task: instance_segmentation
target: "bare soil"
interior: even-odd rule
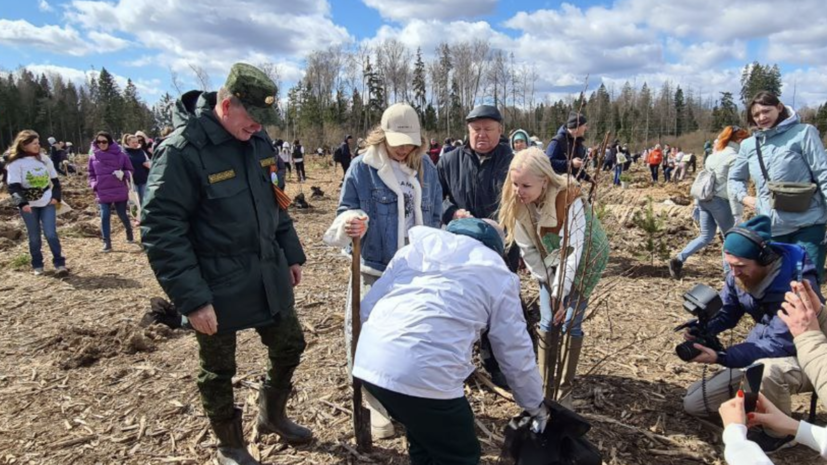
[[[4,193],[0,198],[0,439],[0,464],[210,464],[216,447],[196,389],[197,345],[190,332],[162,327],[140,328],[138,324],[154,296],[163,296],[143,254],[128,248],[117,218],[113,218],[114,252],[102,255],[95,204],[82,175],[66,180],[65,198],[76,210],[59,219],[59,229],[71,276],[58,280],[51,271],[40,277],[33,276],[25,260],[28,254],[22,221]],[[687,197],[689,180],[677,186],[649,187],[643,167],[636,167],[631,189],[612,188],[601,181],[598,209],[604,204],[603,220],[612,238],[612,259],[593,298],[586,330],[584,358],[579,368],[575,397],[577,410],[593,422],[589,436],[600,449],[607,464],[723,464],[720,429],[682,413],[682,397],[687,387],[701,376],[702,368],[681,362],[673,353],[680,338],[671,330],[690,317],[681,308],[681,294],[698,281],[717,287],[722,283],[720,240],[690,260],[681,282],[669,279],[665,261],[642,250],[647,238],[633,220],[634,212],[643,210],[650,196],[656,211],[666,218],[663,231],[657,234],[673,255],[697,234]],[[349,258],[322,243],[322,234],[334,218],[341,172],[310,163],[305,186],[290,183],[287,193],[293,198],[302,188],[313,208],[291,211],[308,257],[302,284],[296,290],[297,309],[309,344],[295,378],[296,391],[288,408],[295,419],[313,429],[317,439],[307,447],[292,448],[279,443],[275,437],[253,437],[257,388],[266,368],[266,353],[253,331],[243,331],[239,338],[236,401],[242,407],[252,450],[266,464],[408,463],[404,437],[375,441],[375,452],[365,457],[354,453],[342,330]],[[486,465],[496,463],[506,421],[520,411],[514,404],[484,387],[472,377],[465,388],[475,412]],[[774,455],[776,464],[817,463],[817,454],[801,446]],[[523,273],[524,299],[530,302],[536,295],[536,285]],[[808,410],[809,396],[795,396],[796,411],[801,416]],[[319,186],[327,193],[323,199],[310,199],[310,186]],[[743,337],[748,326],[742,325],[731,339]]]

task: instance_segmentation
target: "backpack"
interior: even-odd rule
[[[714,172],[704,169],[699,172],[694,181],[691,188],[690,193],[694,198],[700,201],[711,201],[714,196],[716,188],[716,180]]]
[[[301,162],[303,159],[302,146],[300,145],[295,145],[292,152],[292,157],[294,161],[296,161]]]
[[[335,151],[333,155],[333,161],[336,163],[341,163],[343,154],[343,149],[341,145],[335,150]]]
[[[659,165],[662,163],[663,159],[663,153],[660,151],[655,150],[650,152],[649,157],[648,164],[651,165]]]

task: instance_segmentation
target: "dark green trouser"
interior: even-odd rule
[[[411,465],[478,465],[481,454],[481,448],[475,433],[474,416],[466,397],[447,400],[429,399],[414,397],[390,391],[363,381],[363,386],[386,408],[391,417],[403,424],[406,428]]]
[[[235,354],[237,337],[235,332],[210,336],[196,332],[199,347],[200,369],[197,382],[205,412],[212,421],[219,422],[233,418],[234,411],[232,379],[236,372]],[[265,380],[274,387],[290,389],[293,371],[298,365],[306,345],[300,324],[294,311],[287,313],[282,312],[274,325],[256,328],[263,344],[268,347],[269,368]]]

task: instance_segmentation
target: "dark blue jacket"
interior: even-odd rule
[[[574,149],[572,154],[572,158],[578,158],[584,161],[583,168],[585,167],[586,149],[583,143],[583,138],[573,139],[569,134],[565,124],[559,128],[557,133],[551,140],[546,149],[546,154],[549,158],[555,172],[559,174],[567,174],[569,170],[569,145],[574,142]],[[580,169],[579,173],[573,168],[572,173],[579,180],[591,180],[584,168]]]
[[[473,150],[466,144],[442,156],[437,165],[438,176],[444,198],[442,220],[444,224],[450,223],[457,209],[465,209],[476,218],[488,218],[495,219],[499,204],[503,186],[513,155],[511,148],[500,143],[482,162]]]
[[[718,363],[729,368],[740,368],[748,366],[760,359],[795,356],[796,352],[792,336],[787,326],[776,314],[785,299],[785,293],[791,290],[790,281],[797,280],[798,268],[800,263],[803,278],[808,280],[823,302],[817,281],[817,271],[801,246],[773,242],[772,246],[781,256],[782,264],[780,272],[767,289],[760,302],[736,286],[732,273],[727,275],[725,288],[720,292],[724,308],[709,322],[709,331],[715,334],[734,328],[745,313],[750,315],[756,323],[745,342],[730,346],[723,354],[719,354]]]
[[[126,148],[126,153],[129,158],[134,170],[133,173],[133,182],[137,185],[142,185],[147,183],[149,169],[142,165],[148,160],[148,154],[138,147],[138,149]]]

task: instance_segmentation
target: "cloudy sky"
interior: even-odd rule
[[[70,79],[81,80],[86,72],[105,66],[123,82],[132,77],[145,100],[152,104],[166,91],[174,93],[169,76],[175,71],[186,87],[196,87],[189,64],[195,63],[210,72],[214,86],[221,84],[231,63],[238,61],[279,63],[286,85],[300,78],[304,55],[337,44],[375,43],[391,36],[429,56],[440,42],[453,43],[477,38],[489,40],[492,46],[514,54],[516,61],[537,65],[540,93],[561,96],[581,88],[587,74],[591,89],[603,82],[618,89],[627,80],[639,87],[645,81],[657,88],[666,78],[706,98],[724,90],[738,92],[742,65],[754,61],[780,64],[784,77],[783,100],[792,104],[794,89],[796,107],[827,102],[827,11],[822,0],[799,0],[794,3],[759,0],[684,0],[676,3],[657,0],[576,1],[510,0],[164,0],[28,0],[4,2],[0,15],[0,68],[10,71],[22,65],[38,72],[57,72]]]

